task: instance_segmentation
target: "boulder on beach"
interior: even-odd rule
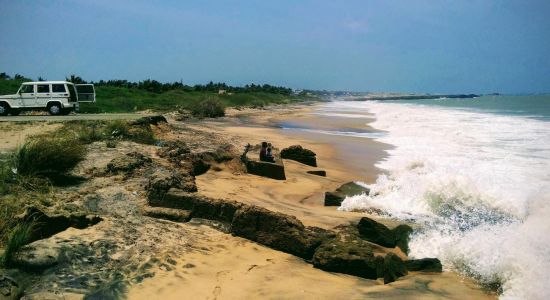
[[[282,158],[287,159],[293,160],[310,166],[317,167],[316,155],[313,151],[304,148],[300,145],[294,145],[289,147],[282,150],[280,154]]]
[[[409,260],[405,262],[408,270],[411,271],[434,272],[442,272],[442,265],[439,259],[435,258],[422,258],[424,259],[419,259]]]
[[[369,241],[385,247],[393,248],[397,246],[404,252],[408,254],[408,245],[409,235],[413,230],[410,226],[403,224],[399,225],[393,229],[390,229],[384,225],[364,216],[358,223],[357,227],[362,237]]]
[[[306,228],[296,217],[276,212],[273,212],[258,206],[245,205],[238,210],[235,214],[232,223],[232,233],[237,236],[243,237],[257,242],[277,250],[292,254],[302,258],[309,259],[313,256],[314,251],[321,242],[322,235],[322,231],[312,228]]]
[[[322,170],[311,170],[306,172],[309,174],[316,175],[318,176],[325,177],[326,177],[326,171]]]
[[[384,278],[384,283],[393,282],[398,278],[407,274],[405,263],[396,255],[392,253],[375,253],[376,246],[364,240],[356,233],[356,229],[350,228],[350,230],[341,230],[331,239],[325,239],[321,245],[317,248],[313,257],[313,263],[314,267],[327,271],[348,274],[374,280],[378,278]]]
[[[344,184],[339,187],[334,191],[330,192],[325,192],[325,197],[324,206],[340,206],[344,199],[349,196],[349,197],[359,195],[364,193],[368,195],[370,191],[369,189],[358,184],[354,182],[349,182]]]

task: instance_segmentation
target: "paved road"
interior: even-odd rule
[[[0,122],[18,122],[41,121],[56,121],[79,120],[111,120],[126,119],[128,120],[137,119],[141,117],[151,115],[148,114],[122,113],[112,113],[108,114],[77,114],[65,116],[36,115],[32,115],[10,116],[0,117]]]

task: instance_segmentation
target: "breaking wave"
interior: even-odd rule
[[[550,122],[515,116],[495,114],[465,109],[456,109],[415,104],[368,102],[333,102],[326,108],[327,112],[346,111],[373,113],[377,120],[369,125],[387,132],[372,138],[396,146],[377,166],[385,171],[370,188],[370,194],[346,198],[339,210],[366,210],[373,207],[380,209],[391,217],[418,222],[423,228],[414,233],[410,245],[412,257],[439,257],[446,269],[456,271],[474,278],[484,285],[500,290],[502,299],[549,299],[550,292],[547,288],[550,282],[546,274],[550,267]]]

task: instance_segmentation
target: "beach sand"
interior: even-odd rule
[[[170,272],[158,270],[154,277],[132,287],[129,293],[129,299],[180,299],[184,298],[205,299],[346,299],[381,298],[388,299],[495,299],[494,295],[488,294],[470,280],[449,272],[438,274],[411,274],[385,286],[381,280],[369,280],[347,275],[321,271],[299,258],[267,248],[261,245],[208,228],[203,229],[205,247],[209,250],[204,253],[184,253],[178,260],[178,266],[192,264],[192,268]],[[268,141],[280,149],[297,144],[314,151],[317,155],[318,167],[314,168],[289,160],[284,161],[287,180],[281,181],[243,173],[223,165],[196,178],[199,192],[209,197],[233,200],[261,206],[276,211],[296,216],[306,225],[328,228],[359,220],[365,213],[342,212],[333,207],[323,207],[324,192],[333,190],[345,182],[356,180],[372,182],[380,171],[374,166],[375,162],[383,158],[389,146],[363,138],[339,136],[328,136],[323,134],[277,128],[279,124],[290,121],[309,126],[322,123],[327,130],[334,129],[343,124],[323,123],[327,119],[311,113],[317,108],[300,106],[291,108],[285,107],[262,110],[230,111],[228,118],[187,125],[197,131],[213,134],[222,141],[230,142],[242,150],[247,143],[253,144]],[[328,177],[321,177],[305,173],[313,169],[325,170]],[[346,126],[360,128],[368,119],[358,119]],[[391,220],[371,216],[389,226],[397,225]]]
[[[66,249],[85,249],[98,247],[96,251],[103,251],[102,245],[113,245],[104,261],[92,252],[87,259],[96,259],[96,264],[73,263],[72,268],[59,270],[66,275],[44,274],[35,291],[54,291],[55,295],[81,299],[81,290],[67,289],[73,283],[72,278],[92,278],[90,274],[110,278],[121,271],[129,283],[124,292],[128,299],[360,299],[368,298],[401,299],[495,299],[494,295],[488,293],[470,280],[449,272],[438,274],[410,274],[384,286],[382,279],[370,280],[348,275],[321,271],[302,259],[220,231],[196,221],[185,223],[177,223],[141,216],[139,209],[147,204],[144,189],[148,179],[139,175],[125,179],[121,177],[95,177],[75,190],[64,191],[59,197],[74,201],[75,206],[96,201],[104,221],[94,226],[81,230],[69,229],[39,242],[48,247],[62,247]],[[373,165],[385,156],[385,150],[391,147],[366,138],[330,135],[296,129],[296,127],[318,127],[328,131],[340,128],[352,128],[356,130],[372,130],[365,124],[372,118],[357,118],[347,123],[335,116],[329,119],[314,113],[317,106],[283,106],[266,109],[229,110],[226,118],[197,121],[177,121],[169,115],[170,126],[157,132],[162,139],[180,139],[196,150],[206,147],[227,143],[244,150],[244,145],[269,141],[279,149],[298,144],[317,153],[318,168],[314,168],[289,160],[284,160],[287,180],[282,181],[246,174],[238,162],[222,163],[196,178],[199,193],[209,197],[226,199],[252,204],[295,216],[305,224],[329,229],[339,225],[358,221],[365,213],[342,212],[333,207],[324,207],[324,192],[333,190],[344,183],[355,180],[372,182],[380,171]],[[114,150],[101,143],[92,144],[87,158],[78,169],[78,174],[83,175],[103,169],[112,157],[132,151],[149,154],[155,160],[159,160],[155,146],[121,142]],[[327,177],[306,174],[307,170],[326,170]],[[390,227],[397,224],[392,220],[371,216]],[[30,125],[26,132],[38,132],[39,127]],[[289,124],[295,129],[280,129],[281,124]],[[22,135],[6,130],[6,137]],[[406,256],[398,249],[389,249],[401,256]],[[11,139],[10,150],[18,143]]]

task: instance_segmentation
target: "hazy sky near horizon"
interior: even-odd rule
[[[333,1],[329,0],[227,1],[194,0],[190,1],[134,1],[122,0],[10,1],[0,0],[0,72],[18,73],[34,78],[40,76],[52,80],[59,80],[70,74],[76,74],[88,80],[113,79],[176,81],[192,84],[211,81],[240,85],[248,83],[267,83],[299,88],[336,90],[462,93],[531,93],[550,92],[550,0],[469,0]]]

